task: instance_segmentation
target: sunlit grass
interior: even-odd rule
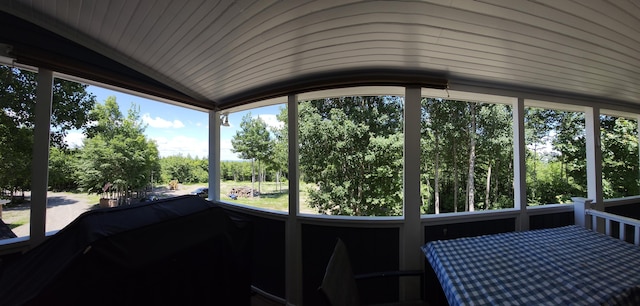
[[[90,205],[94,205],[99,203],[100,196],[96,194],[77,193],[73,193],[77,196],[82,198]]]
[[[30,219],[30,212],[27,208],[26,210],[6,210],[2,212],[2,219],[9,228],[13,229],[22,225],[29,223]]]
[[[274,182],[261,182],[259,187],[257,181],[253,184],[249,181],[243,181],[239,182],[233,181],[221,181],[220,186],[221,190],[220,197],[221,201],[237,204],[241,204],[261,208],[287,212],[289,199],[288,188],[288,183],[277,184]],[[232,188],[236,188],[245,187],[252,188],[252,185],[257,191],[260,187],[260,196],[254,197],[240,197],[234,200],[229,197],[230,192]],[[317,212],[306,204],[307,192],[309,185],[301,182],[300,191],[300,211],[304,213],[315,213]]]

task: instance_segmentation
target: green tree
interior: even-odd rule
[[[525,108],[524,120],[525,128],[525,143],[527,147],[526,155],[527,161],[527,191],[528,203],[533,204],[541,204],[545,202],[541,198],[549,194],[540,187],[547,184],[543,182],[539,182],[540,177],[537,172],[542,163],[546,163],[543,159],[545,155],[542,150],[547,147],[551,139],[551,133],[557,125],[558,116],[558,112],[550,109],[534,108]]]
[[[308,204],[322,213],[338,215],[359,215],[363,216],[384,215],[402,215],[402,115],[403,111],[402,98],[396,97],[341,97],[301,102],[299,109],[300,167],[306,181],[315,183],[317,188],[309,190]]]
[[[12,198],[17,191],[29,190],[31,179],[31,168],[33,140],[33,130],[23,127],[16,127],[11,124],[7,125],[0,125],[0,142],[3,146],[0,146],[0,188],[9,190]]]
[[[640,194],[639,186],[639,175],[638,138],[638,126],[636,120],[631,120],[621,117],[601,116],[600,120],[601,126],[602,157],[603,159],[603,188],[605,198],[614,198],[623,197]]]
[[[161,166],[162,180],[167,183],[170,181],[175,180],[182,183],[191,183],[191,170],[189,165],[185,157],[181,155],[171,156],[161,158],[160,162]]]
[[[53,84],[52,112],[51,121],[51,143],[57,146],[64,147],[64,137],[70,129],[82,129],[87,122],[89,113],[96,101],[94,96],[86,91],[87,85],[55,78]],[[13,126],[22,128],[33,129],[35,122],[35,114],[37,78],[36,73],[0,65],[0,86],[4,90],[0,97],[0,104],[4,112],[5,120],[0,121],[3,125],[13,122]]]
[[[2,109],[0,113],[0,158],[0,188],[8,189],[12,191],[30,189],[30,177],[33,135],[33,131],[35,123],[36,87],[36,73],[0,65],[0,87],[4,88],[0,96],[0,105]],[[81,129],[87,122],[87,116],[95,101],[95,97],[86,91],[87,85],[77,83],[55,78],[53,82],[53,91],[51,125],[51,138],[52,146],[64,148],[64,137],[69,129]]]
[[[512,177],[512,116],[510,108],[506,105],[428,98],[422,99],[421,138],[421,177],[422,211],[426,213],[455,212],[460,210],[505,208],[513,206]]]
[[[133,104],[126,118],[120,112],[115,97],[108,97],[104,105],[98,103],[89,116],[96,123],[86,129],[87,137],[79,156],[78,175],[78,185],[84,190],[90,193],[101,193],[107,184],[111,185],[110,190],[120,198],[129,196],[130,192],[134,190],[143,190],[149,185],[152,172],[159,173],[160,167],[157,146],[153,141],[147,140],[144,134],[145,128],[139,118],[139,111]]]
[[[269,159],[272,155],[272,146],[271,137],[266,124],[261,118],[252,118],[251,113],[247,113],[242,119],[240,124],[240,128],[233,137],[231,141],[233,147],[232,150],[235,153],[239,153],[241,158],[253,161],[252,162],[252,189],[255,179],[254,162],[258,161],[258,172],[259,180],[258,190],[260,193],[260,183],[263,177],[261,164],[269,161]]]
[[[65,149],[54,147],[50,147],[49,166],[49,186],[52,190],[59,191],[65,191],[74,190],[78,188],[75,170],[74,170],[77,164],[77,157],[78,149]]]
[[[476,208],[485,209],[508,208],[513,206],[513,173],[512,169],[513,161],[513,145],[512,112],[509,106],[498,104],[479,103],[480,108],[478,114],[478,170],[476,173],[484,188],[479,188],[479,194],[483,195],[484,204]]]
[[[272,143],[272,155],[269,161],[269,167],[276,172],[276,182],[279,187],[279,191],[282,192],[281,182],[282,178],[281,177],[283,173],[288,173],[288,155],[289,151],[288,146],[288,115],[287,108],[285,107],[280,109],[280,113],[276,116],[278,120],[284,124],[280,127],[275,127],[270,131],[274,134],[274,139]]]
[[[575,112],[546,109],[530,108],[525,112],[525,137],[527,148],[526,156],[527,176],[527,200],[529,205],[570,202],[572,196],[586,196],[586,158],[584,114]],[[548,146],[551,144],[551,151],[540,149]]]

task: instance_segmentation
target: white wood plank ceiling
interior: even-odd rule
[[[167,0],[78,0],[74,1],[34,0],[3,0],[0,4],[1,10],[45,28],[144,74],[198,100],[206,101],[214,107],[225,107],[225,101],[230,97],[278,82],[314,74],[353,69],[385,68],[423,70],[427,73],[443,73],[451,83],[457,80],[473,80],[498,86],[522,87],[588,96],[625,103],[640,104],[640,2],[636,0],[519,0],[343,1],[257,0],[216,1],[206,0],[171,1]]]

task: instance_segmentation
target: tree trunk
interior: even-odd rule
[[[435,138],[435,147],[434,176],[434,204],[435,214],[439,214],[440,210],[439,191],[439,148],[438,137],[436,133]]]
[[[467,187],[468,193],[468,211],[475,211],[474,204],[475,198],[474,179],[475,163],[476,155],[475,151],[476,141],[476,103],[470,103],[470,120],[471,118],[470,130],[469,137],[470,135],[469,152],[469,167]]]
[[[486,182],[485,199],[485,206],[484,208],[485,210],[489,208],[490,200],[490,196],[491,176],[491,172],[492,168],[490,163],[487,170]]]
[[[255,174],[254,163],[255,159],[252,159],[251,168],[252,166],[252,174],[251,178],[252,182],[252,187],[251,196],[252,198],[254,193],[253,191],[255,188]]]
[[[493,185],[494,186],[493,190],[493,201],[494,203],[498,203],[498,194],[497,190],[500,190],[500,182],[498,178],[500,172],[499,170],[501,165],[499,160],[500,159],[496,160],[496,170],[494,174],[492,175]]]
[[[261,189],[262,175],[262,168],[260,160],[258,160],[258,189],[259,193],[261,193]]]
[[[527,192],[531,191],[531,199],[532,199],[537,202],[536,199],[536,192],[538,187],[537,184],[537,167],[536,169],[537,163],[537,144],[534,143],[533,156],[532,177],[533,175],[531,186],[528,186],[528,190]]]
[[[459,183],[459,177],[457,159],[457,151],[454,143],[453,150],[453,154],[454,174],[454,195],[453,193],[454,201],[453,199],[454,205],[454,212],[457,212],[458,195]]]

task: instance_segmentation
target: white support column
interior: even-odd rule
[[[50,128],[52,108],[53,82],[53,71],[42,68],[38,70],[36,96],[34,139],[31,174],[31,205],[30,228],[30,244],[32,248],[45,240],[46,221],[47,193],[48,185],[48,171],[50,136]]]
[[[421,225],[420,165],[421,147],[420,149],[421,129],[421,87],[406,87],[405,92],[404,115],[404,167],[403,188],[404,225],[400,232],[400,270],[421,270],[424,262],[424,256],[420,249],[424,240]],[[414,300],[420,298],[420,291],[419,280],[408,278],[401,278],[400,287],[400,297],[404,300]]]
[[[286,271],[285,278],[285,290],[287,305],[302,305],[302,272],[301,227],[298,219],[299,209],[299,180],[298,157],[298,106],[297,95],[288,95],[288,147],[289,151],[288,158],[289,163],[288,167],[289,173],[289,212],[287,221],[285,251],[286,256],[285,267]]]
[[[525,133],[524,116],[525,112],[524,99],[519,97],[514,103],[512,107],[513,119],[513,145],[514,155],[513,159],[514,173],[514,179],[513,183],[514,193],[514,208],[519,209],[520,213],[517,219],[516,229],[519,231],[525,231],[529,229],[529,220],[527,212],[526,177],[526,152]]]
[[[212,201],[220,201],[220,133],[221,127],[220,112],[211,110],[209,113],[209,140],[208,175],[209,182],[208,186],[208,198]]]
[[[602,164],[601,140],[600,123],[600,109],[596,107],[589,107],[585,109],[585,135],[586,139],[587,189],[588,194],[587,198],[592,200],[595,204],[597,210],[603,210]]]

